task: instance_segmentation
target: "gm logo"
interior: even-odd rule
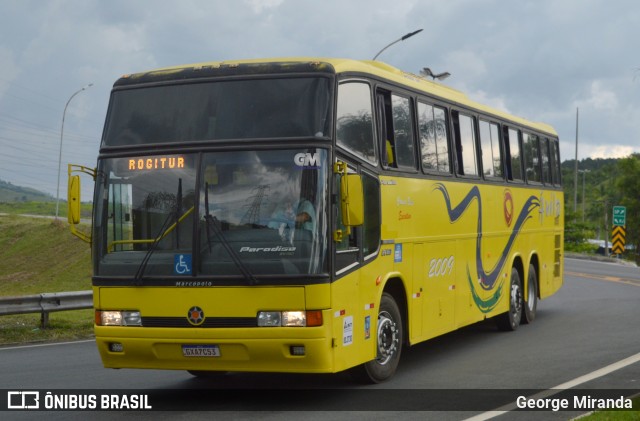
[[[299,153],[294,156],[294,162],[297,166],[302,167],[306,167],[319,168],[320,158],[318,153]]]
[[[39,391],[8,391],[8,402],[7,409],[39,409]]]

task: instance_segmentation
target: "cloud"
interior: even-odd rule
[[[639,149],[631,146],[621,145],[612,145],[590,146],[589,144],[588,148],[587,155],[592,158],[622,158],[628,156]]]
[[[249,4],[253,10],[254,13],[259,14],[263,11],[273,9],[277,7],[282,4],[284,0],[245,0],[245,3]]]
[[[19,68],[16,62],[13,52],[9,49],[0,45],[0,63],[2,63],[2,66],[0,66],[0,97],[1,99],[5,91],[9,88],[9,84],[16,78],[19,73]]]
[[[616,93],[610,89],[604,88],[601,80],[595,80],[590,83],[588,98],[581,100],[575,101],[575,106],[581,108],[592,108],[596,110],[607,110],[612,111],[617,109],[619,104],[618,98]]]

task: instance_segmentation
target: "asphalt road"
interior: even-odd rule
[[[175,406],[177,410],[168,412],[94,412],[90,416],[97,419],[130,416],[140,419],[176,418],[257,419],[384,419],[400,417],[404,419],[489,419],[496,416],[498,420],[569,419],[584,412],[524,411],[509,411],[513,406],[489,413],[521,395],[543,397],[550,395],[549,389],[570,389],[568,397],[621,389],[621,393],[640,389],[640,268],[615,264],[565,259],[565,285],[557,294],[539,303],[536,321],[510,333],[498,332],[491,321],[485,321],[405,350],[396,377],[382,385],[364,386],[354,384],[345,372],[336,375],[228,374],[221,378],[197,379],[185,372],[146,370],[108,370],[103,368],[93,341],[0,348],[0,388],[4,391],[30,389],[60,391],[72,389],[77,393],[95,393],[112,390],[144,391],[154,389],[155,409]],[[36,418],[60,419],[85,419],[88,414],[81,412],[39,412]],[[7,419],[35,419],[37,413],[24,411],[0,412],[0,417]],[[215,409],[219,412],[190,412],[188,405],[201,410]],[[445,412],[430,412],[446,408]]]

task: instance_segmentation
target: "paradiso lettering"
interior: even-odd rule
[[[180,156],[175,157],[166,156],[162,157],[134,158],[128,159],[128,169],[132,171],[150,170],[167,169],[177,169],[184,168],[185,163],[184,161],[184,157]]]

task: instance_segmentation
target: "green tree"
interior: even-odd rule
[[[640,245],[640,154],[632,154],[632,155],[619,161],[617,166],[618,172],[616,183],[616,188],[619,194],[619,200],[611,205],[622,205],[627,208],[626,215],[626,244]]]
[[[581,215],[566,208],[565,223],[565,248],[569,251],[582,252],[593,251],[593,247],[587,242],[588,239],[594,237],[594,233],[587,223],[582,222]]]

